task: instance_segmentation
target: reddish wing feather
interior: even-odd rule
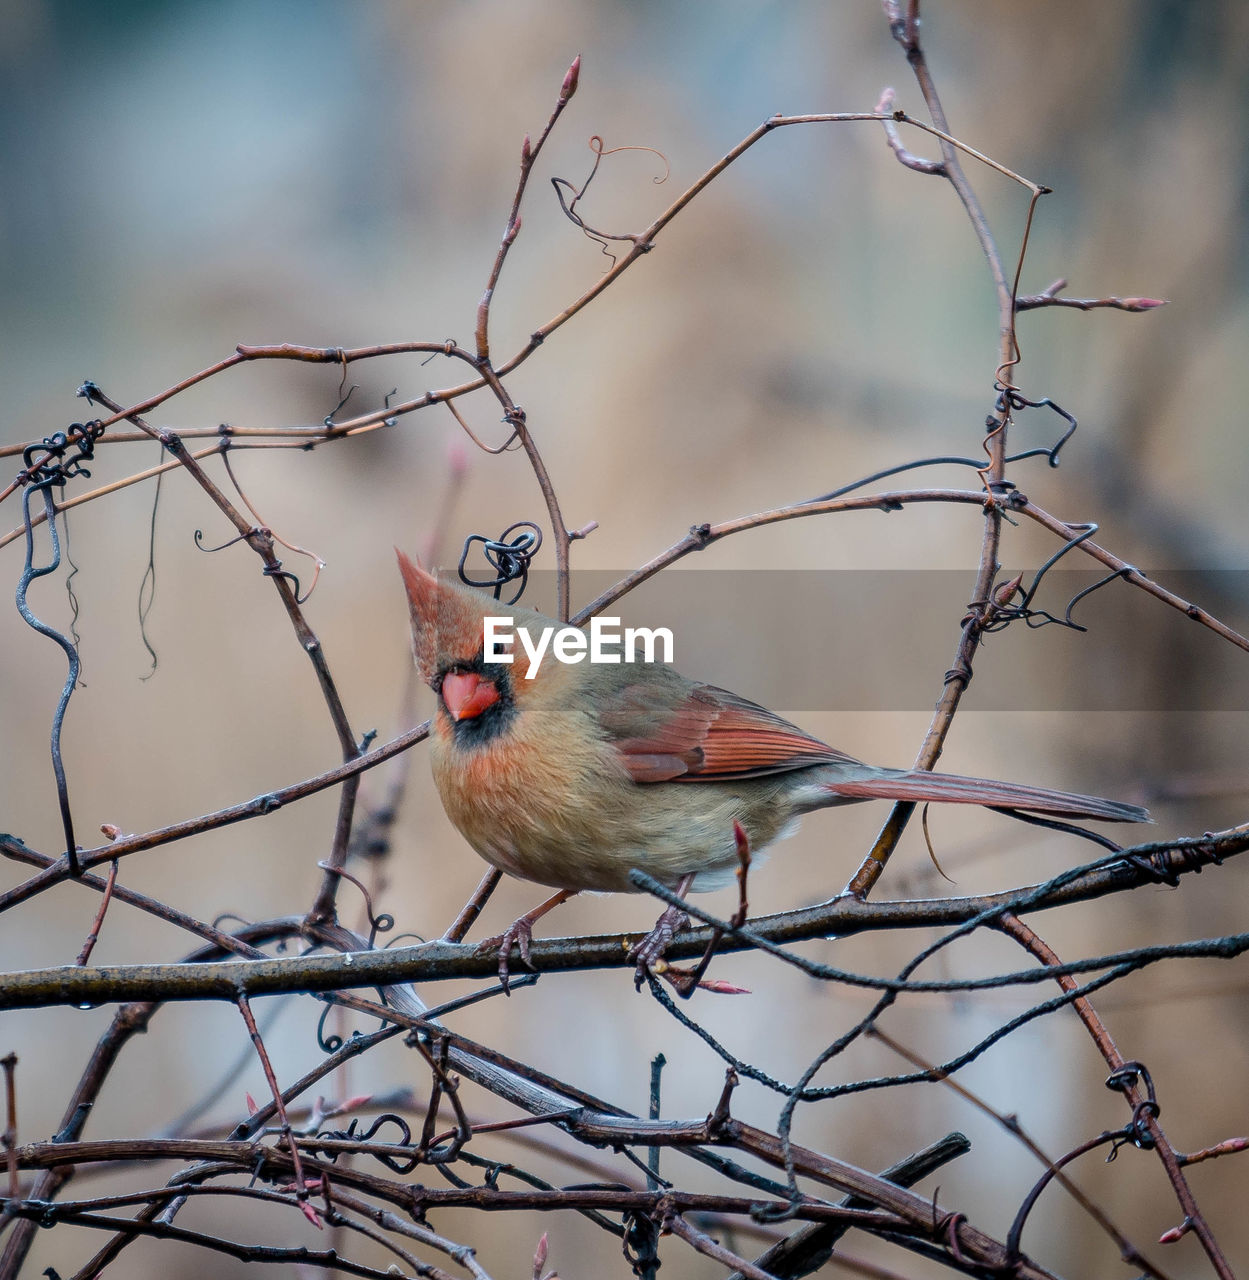
[[[785,772],[813,765],[837,761],[858,763],[764,708],[714,685],[694,685],[682,701],[662,706],[660,692],[639,685],[624,691],[616,714],[603,717],[604,726],[613,736],[617,750],[635,782],[730,780]]]

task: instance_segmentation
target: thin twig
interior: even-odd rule
[[[455,919],[442,936],[443,941],[453,943],[462,941],[501,881],[503,873],[492,866],[484,874],[478,885]]]
[[[1072,1181],[1025,1131],[1016,1115],[1001,1113],[973,1091],[888,1035],[876,1025],[868,1030],[868,1035],[884,1044],[913,1065],[931,1073],[945,1085],[1000,1125],[1020,1142],[1035,1158],[1054,1172],[1054,1178],[1115,1243],[1124,1262],[1160,1280],[1168,1280],[1166,1273],[1156,1266],[1124,1235],[1103,1210]]]
[[[475,333],[477,362],[484,366],[490,363],[488,332],[491,303],[504,263],[520,229],[520,207],[535,162],[553,128],[577,89],[581,59],[577,55],[566,73],[555,106],[535,145],[526,134],[522,146],[520,172],[511,208],[502,239],[490,272],[486,288],[478,307]]]
[[[237,995],[236,1003],[245,1023],[271,1092],[277,1116],[287,1143],[294,1171],[295,1195],[299,1201],[306,1201],[309,1192],[305,1181],[301,1158],[287,1115],[282,1093],[246,995],[241,992]]]
[[[112,860],[100,903],[91,928],[84,942],[76,961],[78,966],[85,966],[88,962],[98,938],[106,912],[114,894],[119,865],[117,860]]]
[[[1181,1161],[1159,1124],[1156,1111],[1142,1106],[1146,1099],[1135,1082],[1128,1080],[1122,1086],[1122,1091],[1133,1112],[1133,1118],[1140,1116],[1147,1129],[1188,1223],[1221,1280],[1235,1280],[1233,1272],[1198,1204],[1182,1171]],[[1089,1001],[1078,997],[1072,1005],[1113,1073],[1123,1072],[1126,1064],[1109,1032]],[[998,927],[1051,971],[1059,967],[1061,963],[1056,953],[1028,926],[1013,915],[1008,914],[1002,917]],[[1065,991],[1072,991],[1077,984],[1072,977],[1059,973],[1056,977],[1057,984]]]

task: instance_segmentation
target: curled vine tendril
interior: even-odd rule
[[[81,875],[75,840],[61,745],[62,726],[70,698],[78,683],[81,666],[77,643],[37,617],[27,603],[27,592],[32,581],[57,571],[62,561],[61,540],[56,521],[57,511],[53,491],[65,487],[69,480],[92,474],[85,464],[93,458],[95,441],[103,434],[103,425],[97,420],[87,423],[73,423],[66,432],[58,432],[23,449],[23,468],[16,480],[23,488],[22,503],[25,538],[25,560],[15,593],[16,608],[28,626],[57,643],[66,655],[69,670],[51,724],[50,747],[69,868],[72,875]],[[47,564],[35,566],[31,500],[37,493],[42,500],[51,543],[51,558]]]
[[[504,585],[519,580],[519,589],[505,604],[515,604],[523,594],[527,586],[530,563],[542,544],[542,532],[538,525],[529,521],[521,521],[510,526],[496,539],[490,539],[482,535],[471,535],[466,539],[457,569],[460,580],[473,587],[492,590],[495,599],[499,601]],[[483,556],[495,571],[493,578],[476,579],[470,576],[465,566],[474,543],[481,543]]]

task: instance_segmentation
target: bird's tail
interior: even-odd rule
[[[899,801],[959,803],[1001,808],[1013,808],[1061,817],[1130,822],[1149,821],[1149,811],[1142,807],[1103,798],[1013,783],[926,772],[881,769],[877,776],[833,781],[824,784],[828,791],[847,800],[880,798]]]

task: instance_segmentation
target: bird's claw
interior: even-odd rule
[[[514,945],[518,951],[522,962],[530,969],[534,968],[530,959],[530,947],[532,940],[532,921],[521,915],[503,933],[483,940],[478,946],[479,952],[497,948],[498,956],[498,976],[505,995],[510,995],[509,982],[511,953]]]
[[[663,912],[650,932],[631,949],[628,958],[635,962],[635,988],[639,990],[650,972],[663,972],[660,967],[664,953],[676,934],[689,927],[691,919],[681,907],[669,906]]]

